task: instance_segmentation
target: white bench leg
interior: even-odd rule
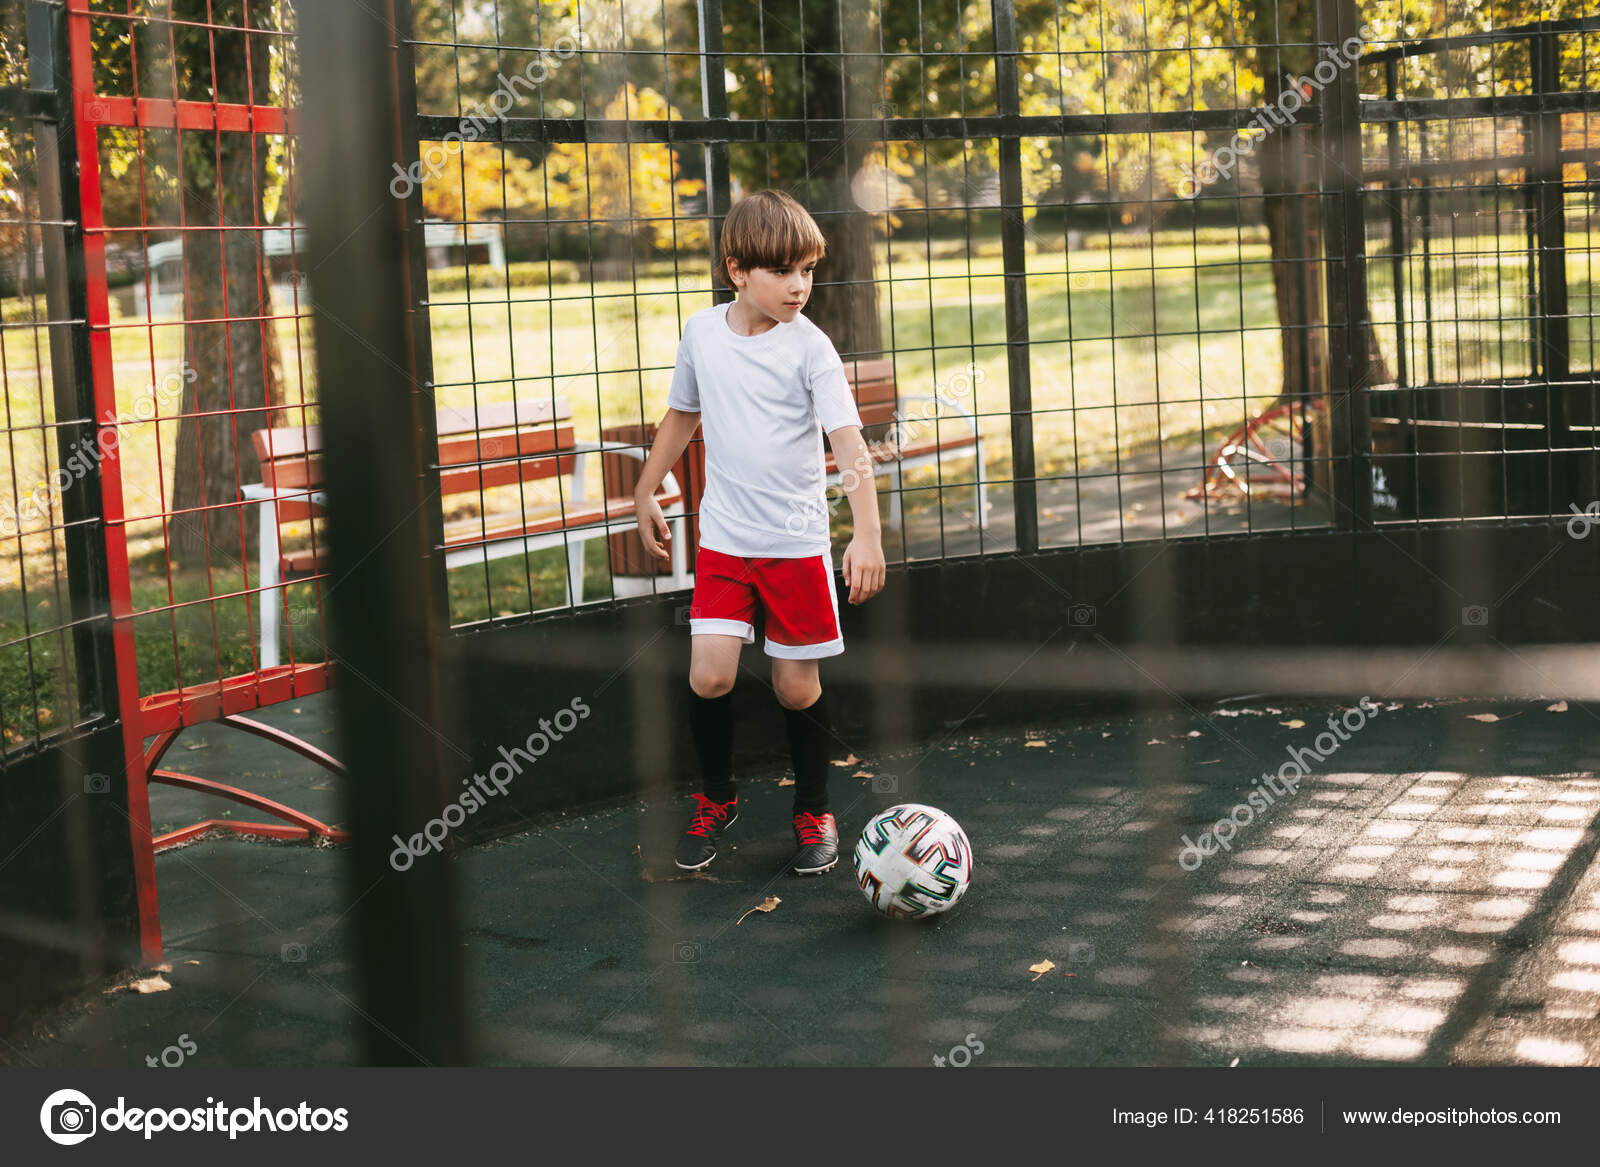
[[[268,497],[258,503],[260,533],[259,537],[260,551],[259,574],[260,668],[272,668],[279,664],[279,633],[282,592],[280,570],[280,545],[275,500]]]
[[[687,587],[686,556],[686,521],[684,516],[678,515],[671,520],[673,541],[671,550],[672,582],[675,589]]]
[[[889,528],[894,529],[901,529],[903,514],[903,502],[902,487],[903,479],[901,463],[895,461],[889,465],[891,484],[891,492],[889,504]]]
[[[568,532],[566,556],[567,564],[567,599],[569,606],[575,606],[582,603],[584,586],[584,538],[573,539],[573,532]],[[571,503],[578,503],[586,500],[586,488],[585,475],[587,460],[587,452],[580,452],[574,457],[571,484],[567,499]]]
[[[575,605],[583,603],[584,587],[584,566],[586,539],[571,537],[580,532],[571,532],[568,537],[569,541],[566,554],[568,582],[567,594],[569,604]]]
[[[976,441],[976,456],[978,480],[978,528],[985,531],[989,525],[986,472],[982,438]]]

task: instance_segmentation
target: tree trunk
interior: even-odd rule
[[[181,160],[184,225],[185,319],[193,322],[248,317],[235,323],[194,323],[185,325],[185,386],[175,452],[172,506],[177,510],[239,503],[239,485],[260,481],[260,470],[250,435],[271,425],[272,414],[265,408],[275,400],[279,360],[273,322],[254,319],[271,315],[270,273],[258,230],[214,230],[218,227],[247,228],[263,224],[262,197],[268,182],[266,141],[248,133],[185,132]],[[179,564],[235,565],[246,560],[257,535],[255,507],[235,505],[173,518],[169,534],[169,556]],[[198,51],[215,54],[215,74],[242,93],[246,68],[244,36],[219,36]],[[263,106],[271,101],[270,76],[258,44],[251,52],[252,101]]]
[[[1320,188],[1320,143],[1307,128],[1293,124],[1275,129],[1258,142],[1255,153],[1260,169],[1264,216],[1268,230],[1276,304],[1281,333],[1282,367],[1281,399],[1319,397],[1329,392],[1321,202],[1315,192]],[[1267,109],[1276,107],[1290,78],[1310,75],[1317,57],[1308,46],[1316,37],[1315,5],[1309,0],[1281,0],[1260,5],[1251,26]],[[1351,370],[1361,385],[1383,384],[1392,380],[1372,325],[1369,299],[1356,306],[1366,367]]]
[[[1263,212],[1269,235],[1272,274],[1281,336],[1282,374],[1280,397],[1318,398],[1327,394],[1329,378],[1325,304],[1321,262],[1323,241],[1316,195],[1306,186],[1305,177],[1313,158],[1309,154],[1309,136],[1300,126],[1290,126],[1270,135],[1257,148],[1264,195]],[[1275,86],[1269,78],[1269,95]]]
[[[873,223],[870,215],[854,205],[851,180],[863,164],[872,144],[842,140],[807,141],[805,149],[806,177],[795,194],[818,222],[827,244],[827,256],[821,265],[805,314],[832,339],[844,360],[876,358],[884,352],[875,276]],[[842,69],[841,42],[853,53],[870,53],[876,46],[876,35],[866,19],[849,19],[842,42],[837,0],[804,0],[806,117],[818,119],[871,116],[875,93],[868,83],[881,75],[873,57],[851,55],[848,75]]]

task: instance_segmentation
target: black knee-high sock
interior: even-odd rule
[[[829,753],[832,743],[831,722],[825,688],[811,706],[798,710],[785,707],[784,712],[795,777],[794,813],[825,814],[829,809],[827,783],[829,775]]]
[[[691,689],[689,693],[691,732],[701,766],[703,793],[716,802],[725,802],[736,798],[736,787],[732,772],[732,745],[733,727],[731,691],[716,698],[702,697]]]

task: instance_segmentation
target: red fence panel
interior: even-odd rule
[[[151,841],[147,781],[178,781],[157,766],[181,728],[217,718],[253,734],[266,728],[238,715],[324,689],[331,680],[324,633],[315,485],[267,486],[257,453],[260,431],[316,425],[316,394],[296,192],[295,75],[290,5],[260,0],[179,0],[162,7],[69,0],[69,29],[85,241],[91,355],[102,469],[117,681],[124,717],[145,953],[153,958],[161,948],[152,852],[195,831]],[[293,834],[334,834],[328,827],[229,786],[185,776],[184,783],[293,822]],[[321,750],[277,734],[280,743],[336,768]],[[283,834],[282,823],[233,824],[244,833]]]

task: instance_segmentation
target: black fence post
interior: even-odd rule
[[[729,150],[726,125],[729,115],[726,86],[723,33],[722,0],[697,0],[699,31],[701,90],[703,118],[722,127],[713,140],[704,143],[704,163],[706,175],[706,210],[713,273],[721,262],[720,243],[721,224],[731,205],[731,184]],[[713,280],[713,303],[734,300],[734,291]]]
[[[1408,251],[1405,226],[1405,203],[1407,188],[1402,185],[1402,152],[1397,121],[1388,121],[1385,126],[1390,189],[1388,195],[1391,238],[1391,264],[1393,287],[1396,346],[1396,384],[1403,389],[1409,386],[1407,359],[1405,292]],[[1386,100],[1394,102],[1398,95],[1398,60],[1392,57],[1385,61]]]
[[[437,406],[431,343],[430,301],[422,181],[406,181],[404,203],[407,226],[417,244],[407,249],[406,259],[412,290],[409,309],[415,375],[428,400]],[[411,0],[394,0],[396,43],[396,89],[398,98],[399,156],[395,163],[409,176],[423,176],[416,82]],[[430,546],[440,548],[444,546],[443,509],[439,502],[440,470],[436,459],[423,458],[424,493],[436,501],[422,508]],[[430,557],[428,568],[436,618],[440,628],[449,628],[451,616],[445,556],[441,553]],[[434,409],[419,410],[419,436],[424,451],[437,450],[437,417]],[[463,244],[467,238],[467,226],[463,225]]]
[[[1361,317],[1367,308],[1359,76],[1356,64],[1339,67],[1323,91],[1322,166],[1328,297],[1331,465],[1329,479],[1333,488],[1335,526],[1344,529],[1364,529],[1372,524],[1372,446],[1367,382],[1371,372],[1365,341],[1372,325]],[[1317,42],[1322,46],[1340,47],[1362,27],[1355,0],[1317,0]]]
[[[1561,113],[1550,101],[1561,89],[1559,47],[1555,26],[1543,21],[1530,46],[1533,88],[1539,110],[1534,118],[1534,162],[1532,171],[1539,267],[1538,331],[1540,352],[1539,374],[1545,386],[1547,438],[1550,449],[1549,464],[1550,510],[1561,511],[1568,500],[1568,451],[1572,445],[1566,398],[1570,377],[1568,295],[1566,276],[1565,197],[1561,157]]]
[[[1007,133],[998,142],[1005,307],[1013,464],[1013,500],[1017,552],[1037,552],[1039,543],[1026,271],[1027,267],[1020,136]],[[992,0],[997,111],[1000,117],[1012,122],[1019,116],[1020,104],[1017,65],[1017,33],[1012,0]]]
[[[331,572],[330,659],[337,669],[340,724],[349,759],[350,883],[363,1061],[378,1064],[459,1064],[470,1060],[454,863],[426,845],[401,867],[391,857],[440,815],[448,793],[442,772],[436,635],[430,585],[427,497],[421,415],[434,407],[414,364],[416,351],[409,333],[416,298],[407,261],[406,204],[392,193],[393,164],[403,155],[398,42],[408,30],[400,0],[378,6],[299,0],[296,6],[306,116],[303,134],[310,277],[324,437]]]
[[[34,133],[50,356],[56,417],[58,465],[66,466],[84,440],[94,443],[98,435],[88,327],[88,303],[66,13],[63,6],[31,0],[27,10],[29,86],[50,96],[52,119],[35,123]],[[86,469],[77,487],[59,493],[71,609],[79,711],[85,721],[93,714],[116,716],[119,710],[110,619],[110,589],[104,537],[100,458],[79,459]]]

